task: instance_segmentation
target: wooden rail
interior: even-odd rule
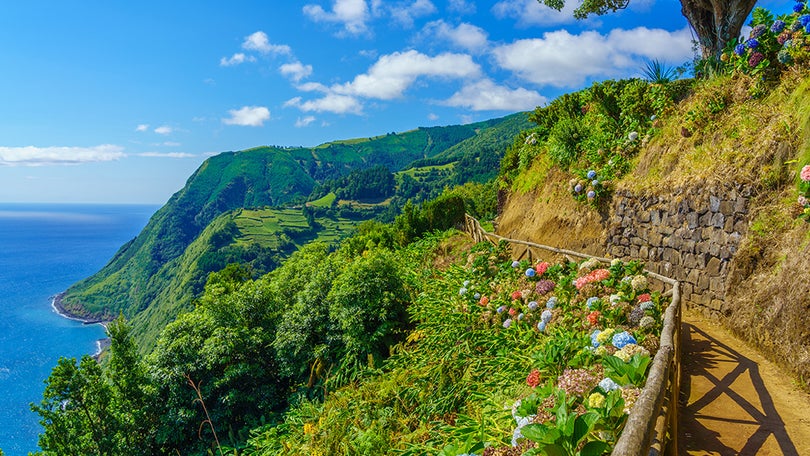
[[[678,281],[647,270],[647,275],[661,284],[664,288],[671,287],[663,293],[672,299],[664,314],[664,323],[660,340],[660,347],[652,362],[646,382],[629,416],[624,429],[613,450],[612,455],[623,456],[678,455],[678,411],[681,371],[680,361],[681,357],[680,331],[681,327],[680,285]],[[596,257],[582,253],[524,241],[506,238],[483,230],[477,219],[466,214],[463,230],[477,242],[490,242],[494,244],[504,241],[523,248],[512,251],[514,256],[518,252],[516,259],[527,257],[531,262],[536,255],[535,249],[562,255],[571,261],[573,257],[584,258],[594,258],[605,263],[610,263],[611,259]]]

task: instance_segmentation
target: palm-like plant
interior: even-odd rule
[[[678,72],[676,68],[667,65],[656,59],[654,60],[648,61],[642,71],[645,78],[652,83],[659,84],[666,84],[677,78]]]

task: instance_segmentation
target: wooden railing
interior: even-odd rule
[[[664,295],[671,296],[671,303],[665,311],[659,349],[652,361],[647,380],[629,416],[624,429],[611,454],[621,456],[678,455],[678,406],[681,372],[680,368],[681,351],[680,334],[681,322],[680,285],[678,281],[647,270],[648,277],[657,281],[665,288]],[[513,246],[513,255],[517,260],[527,256],[530,261],[537,257],[537,251],[544,251],[563,256],[570,260],[574,257],[583,258],[595,258],[601,262],[610,263],[611,259],[596,257],[582,253],[520,240],[506,238],[483,230],[478,220],[466,214],[463,230],[477,242],[490,242],[494,244],[504,241]]]

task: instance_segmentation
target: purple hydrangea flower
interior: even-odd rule
[[[739,44],[737,44],[734,49],[735,54],[742,56],[745,52],[745,45],[741,43]]]
[[[637,342],[635,338],[626,331],[621,332],[617,333],[613,336],[612,341],[613,346],[620,349],[629,344],[634,344]]]
[[[790,27],[791,32],[795,32],[800,30],[804,27],[798,19],[791,24],[791,29]]]
[[[511,266],[514,268],[516,268],[520,266],[520,262],[516,260],[513,261]]]
[[[773,33],[779,33],[785,28],[786,24],[784,21],[780,20],[776,20],[771,26],[770,31]]]
[[[587,193],[587,198],[591,199],[595,198],[596,195],[594,191],[592,190]]]
[[[537,309],[538,305],[539,304],[535,301],[532,301],[528,303],[528,308],[533,311]]]
[[[582,190],[583,189],[581,184],[576,184],[575,188],[574,186],[574,190],[576,193],[580,193]]]
[[[753,28],[750,33],[749,38],[753,39],[758,38],[764,34],[767,29],[768,28],[764,25],[761,24],[754,27]]]
[[[503,323],[503,327],[505,328],[509,328],[510,327],[512,323],[512,319],[511,318],[507,318]]]
[[[596,177],[596,172],[593,170],[589,170],[587,173],[587,178],[592,180],[593,179]]]
[[[750,67],[755,67],[765,59],[765,55],[760,52],[754,52],[749,58],[748,63]]]
[[[537,282],[535,288],[535,292],[540,295],[545,294],[555,289],[556,284],[553,281],[544,279]]]

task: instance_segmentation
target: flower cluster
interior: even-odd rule
[[[587,202],[595,205],[598,201],[600,197],[608,194],[609,190],[607,186],[607,182],[599,178],[598,173],[594,170],[588,170],[580,176],[569,181],[569,190],[576,200],[582,202]],[[633,132],[637,139],[638,133]]]
[[[803,166],[799,174],[799,181],[798,186],[799,194],[797,201],[799,208],[798,215],[810,223],[810,164]]]
[[[742,38],[732,41],[721,56],[721,60],[735,70],[747,74],[756,75],[768,69],[780,70],[799,61],[806,61],[810,55],[810,12],[804,0],[800,0],[795,3],[791,14],[775,20],[771,14],[761,7],[754,10],[751,30],[747,38]]]
[[[606,279],[610,277],[610,272],[605,269],[597,269],[592,271],[586,275],[576,279],[574,282],[575,287],[579,290],[583,288],[585,285],[596,282],[599,282]]]

